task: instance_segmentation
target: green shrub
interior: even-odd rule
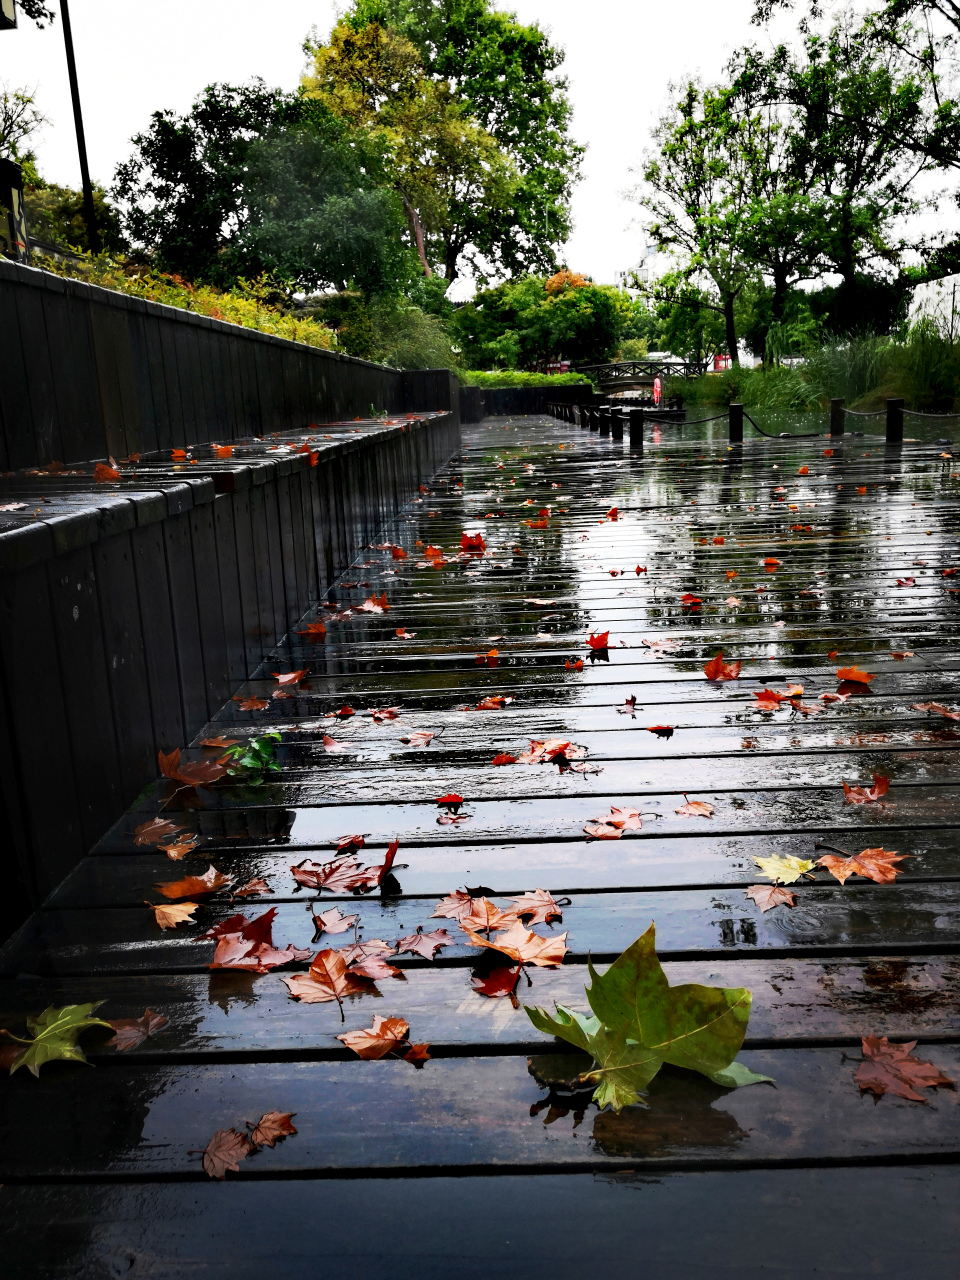
[[[222,291],[208,285],[194,286],[177,276],[164,274],[120,256],[86,254],[80,258],[63,261],[40,254],[34,254],[34,264],[56,274],[200,314],[323,349],[332,349],[337,345],[335,335],[331,329],[313,319],[296,317],[285,312],[278,304],[279,296],[266,278],[249,282],[240,282],[234,290]]]
[[[466,385],[473,385],[489,388],[524,387],[567,385],[592,385],[587,377],[582,373],[548,374],[518,370],[496,370],[492,371],[466,371],[461,374],[461,381]]]

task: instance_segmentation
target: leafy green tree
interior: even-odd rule
[[[606,362],[617,350],[623,323],[623,295],[610,286],[599,286],[566,270],[550,278],[528,276],[479,292],[471,303],[455,311],[453,332],[463,351],[463,363],[470,368],[498,367],[544,371],[549,364],[565,360],[578,366]]]
[[[148,130],[134,137],[132,158],[118,167],[113,191],[125,208],[124,225],[132,244],[151,254],[158,267],[191,279],[226,285],[236,279],[236,265],[230,253],[248,219],[243,184],[251,145],[271,130],[301,120],[304,112],[298,97],[273,88],[256,79],[246,86],[208,85],[184,117],[167,110],[154,112]]]
[[[367,294],[392,289],[406,270],[402,240],[403,220],[399,202],[391,190],[375,181],[380,167],[377,154],[348,136],[338,121],[328,120],[324,128],[288,125],[251,144],[242,185],[246,216],[236,238],[233,256],[239,272],[247,277],[266,271],[296,289],[309,290],[330,286],[345,291],[349,284]]]
[[[711,303],[723,315],[726,347],[735,364],[739,358],[734,304],[754,272],[742,251],[742,230],[753,196],[751,166],[755,152],[753,121],[738,112],[732,90],[705,88],[689,81],[671,111],[664,115],[653,130],[655,149],[643,168],[643,185],[635,196],[653,218],[649,230],[659,248],[679,256],[677,285],[692,284],[703,296],[705,283],[711,285],[716,301]]]
[[[459,238],[466,247],[462,251],[480,278],[496,275],[519,275],[556,270],[556,251],[570,233],[569,199],[580,169],[584,149],[571,138],[571,107],[566,79],[559,73],[565,56],[538,25],[521,23],[513,14],[495,9],[489,0],[355,0],[345,20],[358,27],[373,21],[394,28],[415,46],[430,77],[449,84],[466,113],[497,142],[513,168],[516,181],[499,202],[476,202],[462,208]]]
[[[301,82],[304,98],[315,100],[382,151],[386,170],[409,221],[412,244],[428,277],[441,262],[448,284],[458,275],[460,258],[467,246],[467,225],[471,208],[493,206],[508,198],[513,182],[512,165],[494,138],[472,119],[446,83],[427,76],[414,45],[397,32],[374,21],[360,25],[342,21],[335,26],[327,43],[306,45],[314,66]]]

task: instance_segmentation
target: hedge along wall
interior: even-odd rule
[[[458,381],[447,369],[402,373],[0,261],[0,470],[93,459],[306,428],[310,423],[367,416],[371,405],[391,411],[441,410],[422,419],[318,440],[316,467],[304,456],[244,458],[241,448],[230,462],[184,469],[165,465],[98,487],[88,477],[10,475],[0,478],[0,504],[24,500],[26,509],[0,515],[0,791],[4,836],[0,849],[0,939],[49,893],[157,775],[156,751],[186,744],[382,527],[459,448]]]
[[[213,441],[223,442],[305,427],[308,423],[367,417],[371,410],[394,412],[434,409],[458,410],[458,380],[447,369],[406,373],[48,273],[0,258],[0,470],[47,465],[53,459],[68,465]]]

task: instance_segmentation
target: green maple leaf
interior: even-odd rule
[[[664,1062],[698,1071],[720,1086],[733,1087],[770,1080],[733,1061],[741,1048],[749,1018],[752,994],[744,988],[724,988],[693,984],[670,987],[655,950],[655,928],[653,924],[601,975],[589,964],[592,985],[585,991],[594,1016],[587,1016],[557,1004],[555,1016],[540,1008],[525,1009],[536,1027],[576,1045],[593,1057],[595,1068],[581,1078],[597,1085],[594,1098],[601,1108],[609,1104],[615,1111],[637,1102]]]
[[[84,1004],[70,1005],[60,1008],[48,1007],[38,1017],[27,1016],[27,1026],[35,1038],[27,1040],[14,1036],[7,1030],[3,1034],[26,1047],[16,1058],[9,1069],[11,1075],[22,1066],[26,1066],[35,1076],[39,1076],[39,1068],[47,1062],[56,1059],[86,1062],[84,1053],[77,1041],[82,1032],[92,1026],[111,1027],[110,1023],[90,1016],[103,1001]]]

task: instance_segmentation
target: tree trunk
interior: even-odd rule
[[[411,228],[416,248],[426,277],[431,278],[434,274],[426,258],[423,233],[418,214],[406,196],[401,193],[401,197],[406,215]]]
[[[739,365],[739,356],[735,321],[734,316],[734,293],[725,291],[723,295],[723,310],[726,342],[731,361],[735,365]]]

